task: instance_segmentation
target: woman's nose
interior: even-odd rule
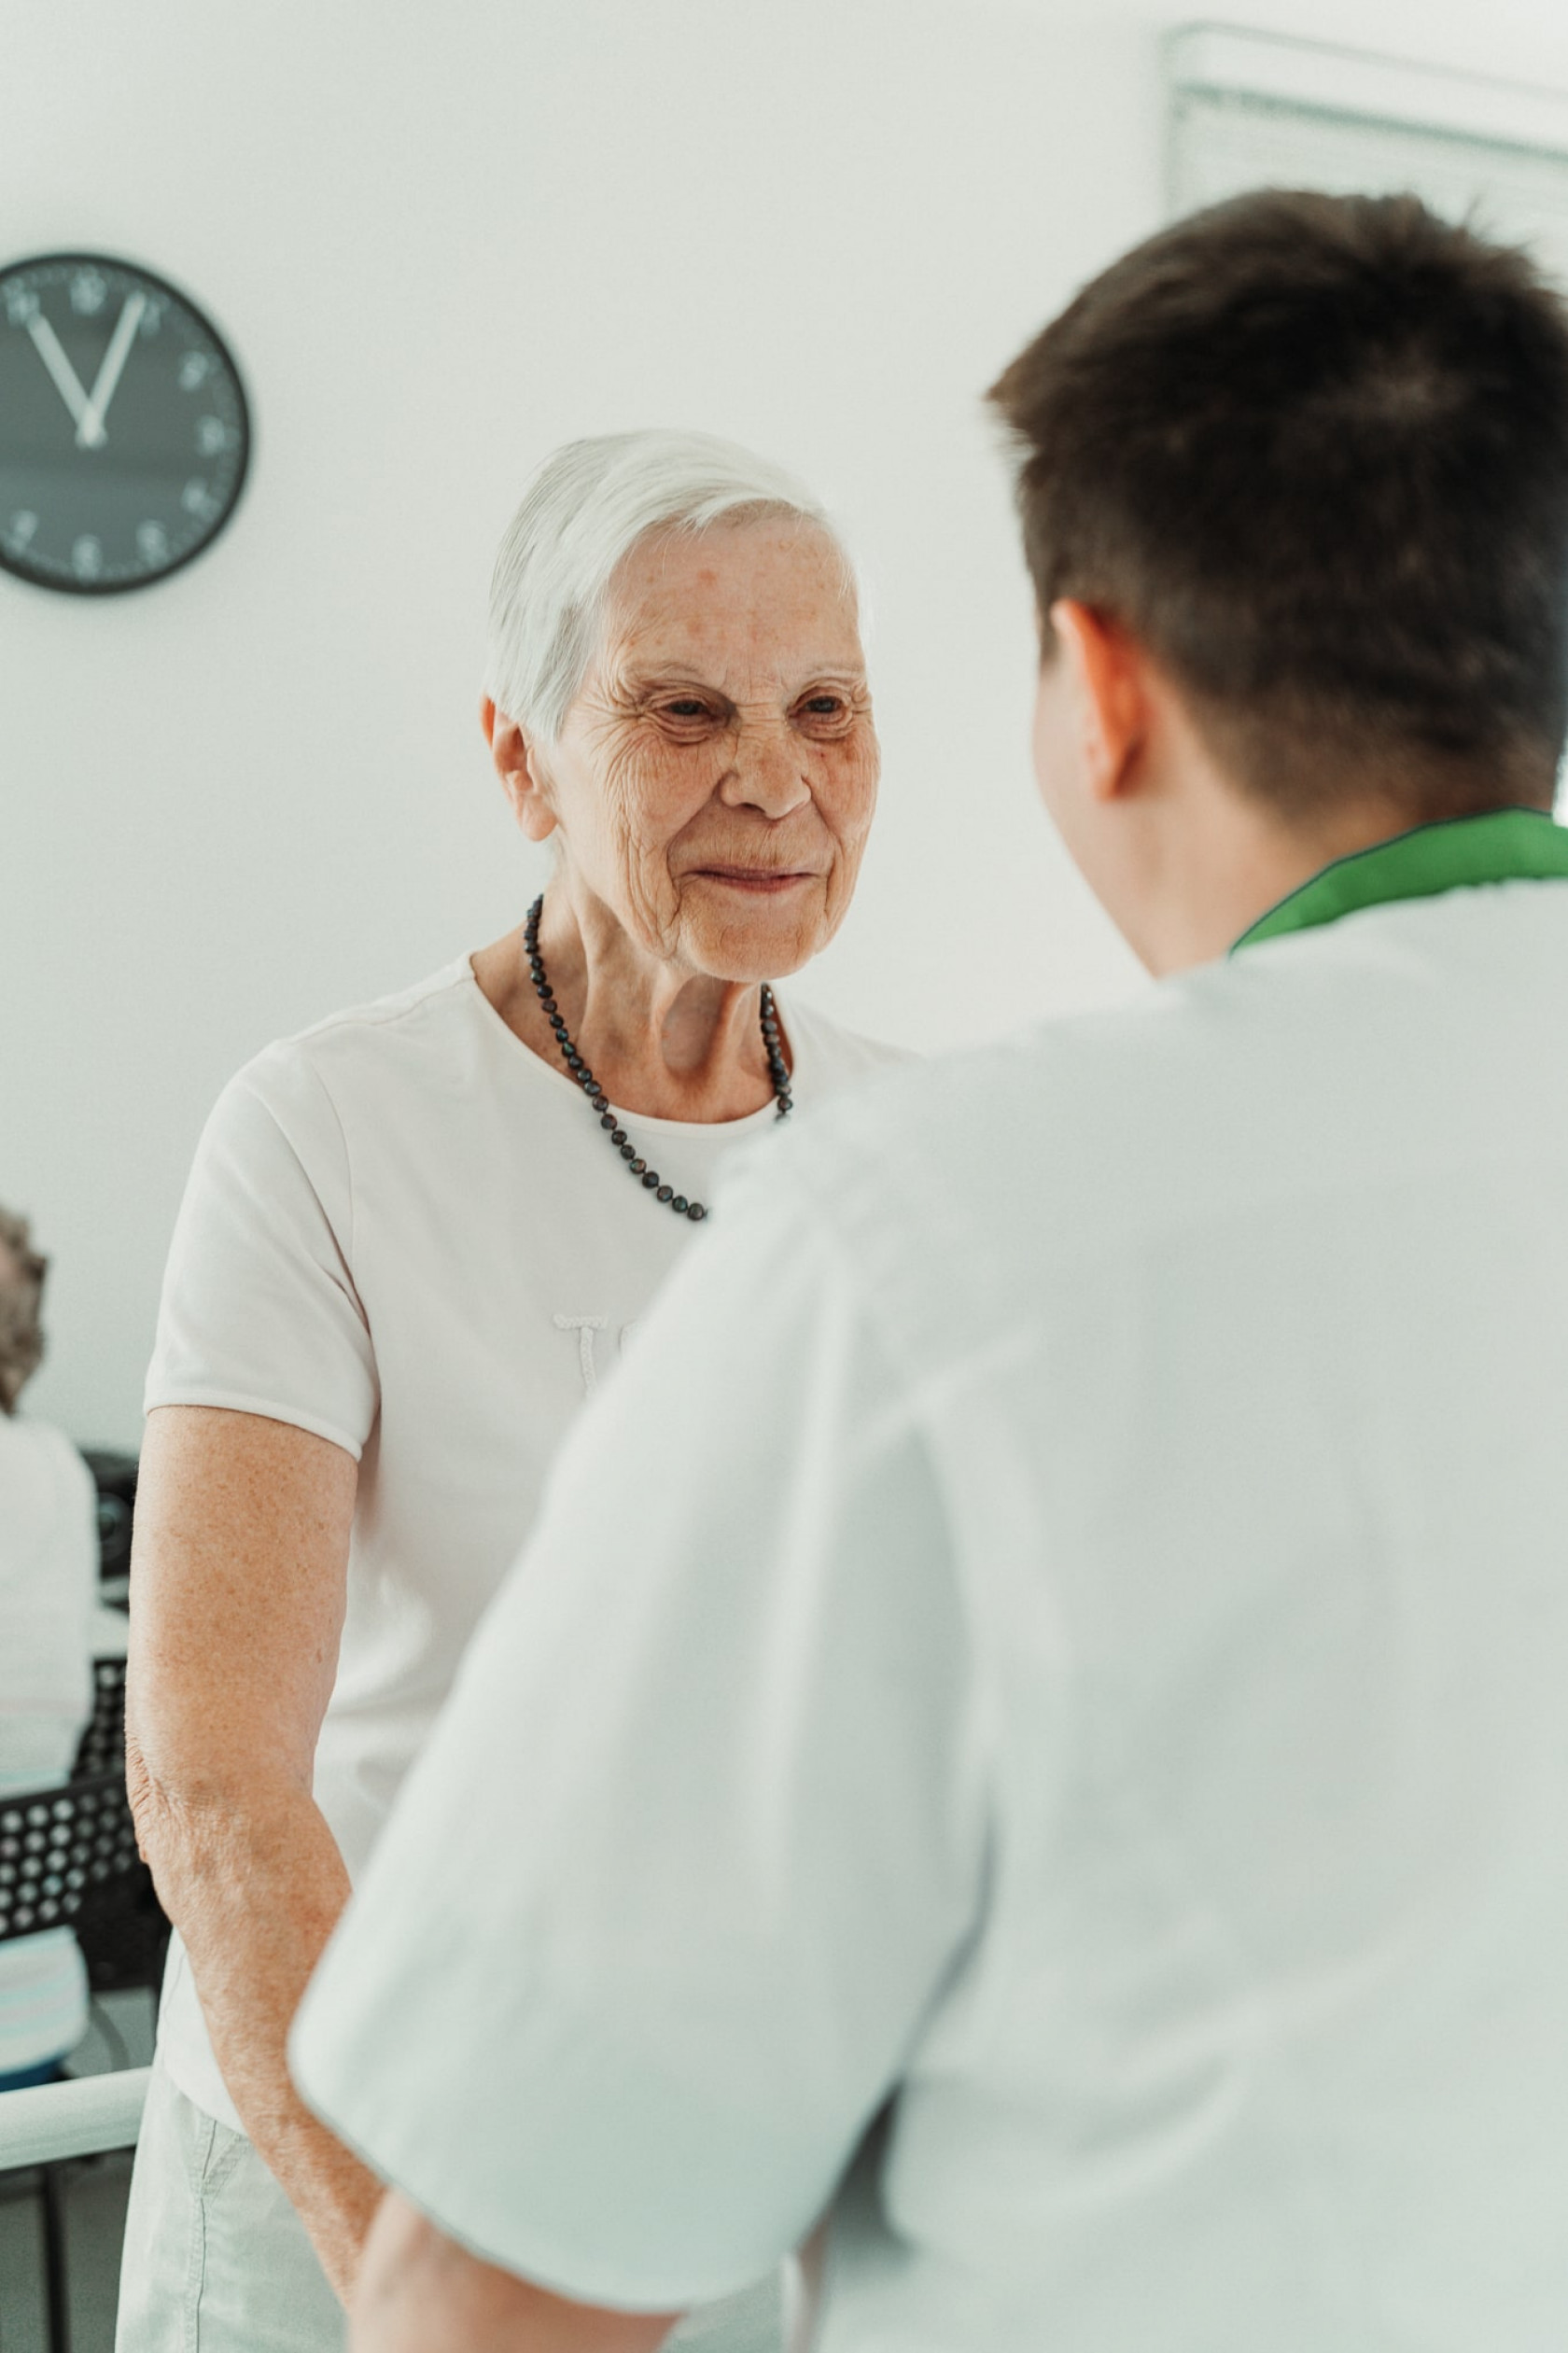
[[[783,817],[811,799],[811,788],[801,748],[787,726],[743,727],[736,743],[733,763],[720,782],[720,797],[729,805],[753,805],[771,818]]]

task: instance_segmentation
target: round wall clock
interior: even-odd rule
[[[214,326],[187,296],[137,264],[100,255],[55,253],[0,267],[0,567],[36,585],[75,594],[108,594],[148,585],[191,561],[220,533],[239,499],[250,453],[246,400],[236,365]]]

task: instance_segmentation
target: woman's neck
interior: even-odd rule
[[[760,1027],[760,985],[718,979],[650,956],[602,909],[576,910],[565,890],[554,885],[546,891],[538,945],[553,995],[573,1043],[615,1106],[633,1114],[707,1124],[741,1118],[763,1108],[774,1099]],[[482,992],[522,1042],[555,1070],[564,1070],[555,1036],[534,991],[521,927],[470,959]]]

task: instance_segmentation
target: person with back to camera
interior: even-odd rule
[[[0,1797],[66,1779],[92,1709],[92,1630],[98,1586],[96,1493],[89,1465],[63,1431],[18,1414],[21,1394],[45,1351],[40,1311],[48,1262],[33,1249],[28,1221],[0,1209]],[[0,1944],[0,2092],[53,2080],[88,2024],[88,1983],[82,1955],[70,1928],[51,1929]]]
[[[776,466],[709,436],[647,431],[572,443],[544,461],[502,545],[494,580],[484,727],[519,825],[559,850],[555,873],[522,927],[415,987],[267,1050],[229,1085],[200,1145],[166,1274],[138,1491],[128,1715],[130,1786],[142,1842],[176,1934],[127,2229],[119,2348],[151,2353],[198,2335],[204,2353],[341,2346],[345,2295],[379,2185],[292,2094],[284,2054],[290,2013],[481,1614],[530,1521],[546,1466],[562,1435],[702,1226],[720,1156],[739,1139],[770,1132],[894,1056],[770,990],[831,940],[848,908],[874,811],[878,761],[850,561],[815,499]],[[693,2329],[717,2353],[777,2345],[780,2282],[766,2264],[752,2285]]]
[[[581,1422],[300,2014],[291,2056],[308,2101],[393,2185],[371,2233],[355,2301],[355,2353],[647,2353],[679,2313],[812,2234],[819,2353],[1550,2353],[1568,2343],[1568,836],[1549,814],[1568,715],[1568,310],[1527,259],[1399,199],[1261,192],[1178,222],[1105,271],[1012,363],[990,396],[1022,444],[1017,496],[1043,634],[1033,749],[1042,793],[1073,857],[1160,985],[1145,1000],[880,1079],[728,1180],[711,1240],[665,1292],[621,1380]]]

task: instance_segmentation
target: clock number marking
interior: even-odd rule
[[[203,455],[211,456],[222,454],[230,447],[233,437],[229,427],[218,416],[205,415],[199,420],[196,430],[197,448]]]
[[[37,294],[24,287],[11,287],[7,288],[5,299],[8,324],[18,327],[29,327],[40,309]]]
[[[102,309],[107,293],[106,282],[95,269],[77,273],[71,281],[70,299],[72,310],[79,315],[93,316]]]
[[[193,478],[185,484],[181,497],[181,503],[186,511],[203,521],[211,520],[219,511],[220,501],[213,496],[204,479]]]
[[[160,565],[168,557],[169,544],[167,534],[163,526],[156,521],[144,521],[137,528],[135,536],[138,552],[145,562],[150,565]]]
[[[38,529],[39,518],[36,512],[24,509],[13,512],[9,519],[7,534],[7,541],[19,552],[24,550]]]
[[[150,338],[158,333],[161,328],[163,313],[163,305],[155,300],[149,300],[141,318],[139,331],[142,336]]]
[[[100,576],[103,567],[103,554],[101,543],[95,536],[85,534],[78,537],[73,545],[72,559],[73,569],[80,580],[92,580]]]
[[[199,352],[191,352],[185,355],[179,365],[177,380],[181,389],[189,392],[200,389],[211,372],[212,363],[208,356]]]

